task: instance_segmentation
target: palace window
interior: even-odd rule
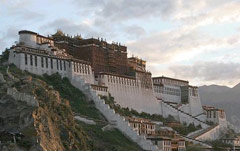
[[[214,114],[213,117],[216,118],[216,111],[213,111]]]
[[[73,65],[74,65],[73,69],[74,67],[74,73],[76,70],[76,66],[74,61]]]
[[[83,68],[83,73],[85,73],[85,65],[83,63],[82,70]]]
[[[64,67],[64,71],[66,71],[66,65],[65,61],[63,61]]]
[[[77,72],[79,72],[79,63],[77,63],[76,70],[77,68]]]
[[[48,68],[48,58],[46,56],[45,60],[46,58],[45,62],[46,60],[46,68]]]
[[[35,65],[37,68],[37,56],[35,56]]]
[[[57,60],[56,58],[57,64],[57,70],[59,70],[58,58]]]
[[[27,55],[26,53],[25,55],[25,65],[27,65],[28,64]]]
[[[53,69],[53,59],[52,58],[50,59],[51,65],[51,69]]]
[[[62,70],[62,61],[60,59],[60,70]]]
[[[41,59],[41,67],[44,68],[44,61],[42,56]]]
[[[83,69],[82,71],[83,67],[82,69],[83,64],[79,63],[79,72],[82,73],[83,73]]]
[[[30,55],[30,65],[33,66],[33,57],[34,56]]]

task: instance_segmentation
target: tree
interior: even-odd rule
[[[230,147],[231,149],[233,146],[229,144],[226,144],[219,140],[216,140],[211,142],[213,149],[213,151],[228,151]]]
[[[8,61],[9,55],[9,50],[7,49],[6,48],[4,52],[2,52],[2,56],[1,61],[3,62]]]

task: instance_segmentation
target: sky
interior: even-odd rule
[[[165,76],[187,80],[193,85],[197,86],[214,84],[232,87],[240,82],[240,0],[60,0],[0,0],[0,53],[18,41],[18,30],[31,30],[45,36],[53,34],[59,29],[70,35],[80,35],[84,38],[98,37],[105,39],[109,42],[118,42],[128,47],[128,56],[137,56],[147,61],[147,69],[152,72],[152,76]]]

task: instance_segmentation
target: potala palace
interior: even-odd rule
[[[202,142],[208,140],[214,140],[218,138],[221,133],[227,128],[228,124],[225,113],[223,110],[207,106],[202,106],[198,91],[198,87],[190,85],[188,81],[162,76],[156,77],[152,77],[151,72],[146,70],[146,61],[134,56],[129,58],[127,56],[127,47],[117,43],[109,43],[105,40],[92,38],[88,39],[84,39],[80,36],[70,36],[66,35],[60,30],[53,35],[46,37],[31,31],[24,30],[19,32],[19,42],[10,48],[9,63],[15,64],[18,68],[38,75],[58,73],[63,77],[67,77],[73,85],[83,91],[89,98],[94,101],[97,107],[109,121],[115,121],[118,129],[138,144],[144,149],[149,150],[163,150],[150,142],[140,135],[134,133],[124,117],[120,117],[101,100],[98,96],[107,96],[111,95],[116,103],[122,107],[137,110],[139,113],[144,112],[151,114],[159,114],[166,118],[170,115],[183,124],[188,124],[201,125],[200,135],[195,135],[199,132],[192,133],[185,137],[188,141],[208,146]],[[210,126],[208,122],[216,123],[214,127]]]

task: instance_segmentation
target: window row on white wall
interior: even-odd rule
[[[138,87],[138,83],[137,80],[133,79],[132,79],[121,77],[109,75],[107,75],[108,82],[111,83],[120,84],[125,85],[134,86]]]
[[[154,91],[158,93],[166,94],[171,95],[180,96],[180,90],[178,89],[171,88],[160,86],[154,86]]]
[[[84,64],[85,63],[74,62],[73,64],[73,68],[74,72],[88,74],[90,74],[90,65]]]
[[[47,68],[54,69],[54,65],[56,64],[56,68],[57,70],[66,71],[67,69],[67,65],[68,65],[70,69],[70,62],[68,61],[63,60],[49,57],[44,56],[40,56],[31,54],[26,54],[25,52],[24,57],[25,65],[28,65],[38,67],[44,68],[49,69]],[[54,63],[55,62],[57,63]]]

